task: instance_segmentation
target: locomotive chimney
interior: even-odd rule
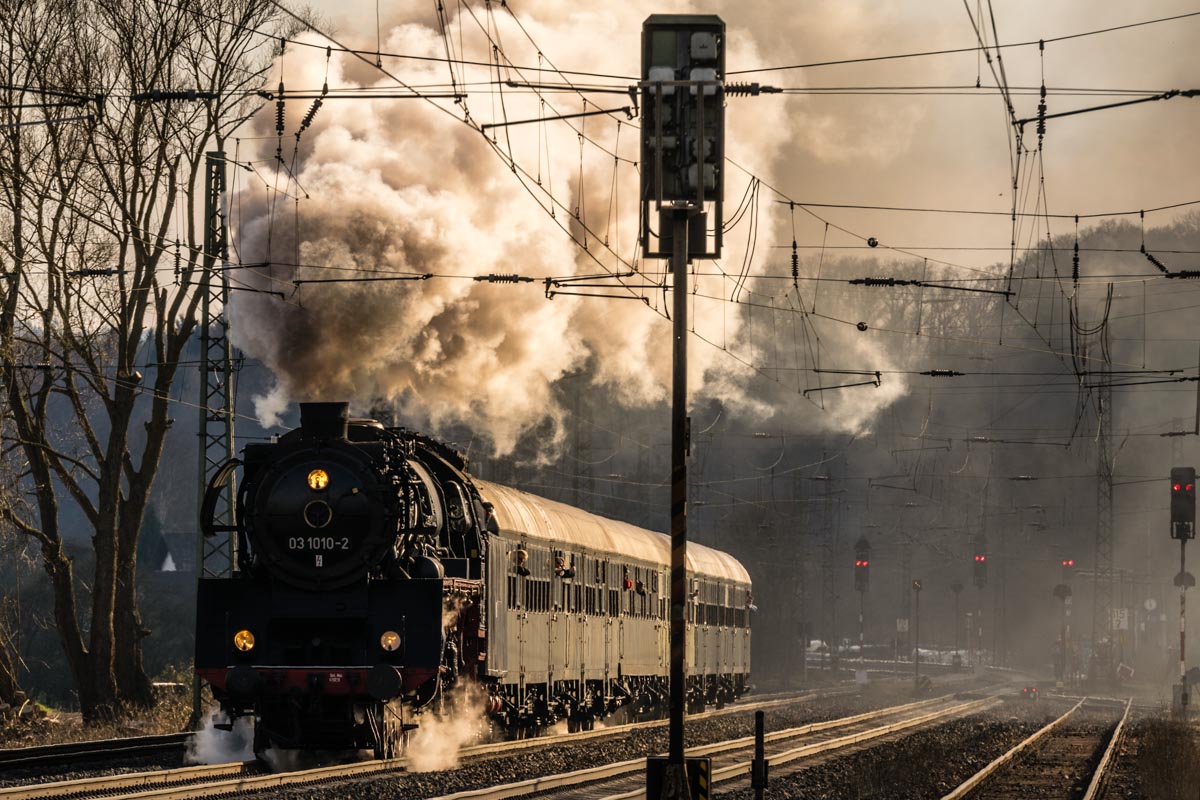
[[[304,438],[327,439],[347,439],[348,413],[348,402],[311,402],[300,404],[301,430]]]

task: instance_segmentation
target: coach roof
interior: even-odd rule
[[[502,531],[566,546],[574,546],[596,551],[624,555],[634,559],[666,565],[670,563],[670,540],[666,535],[608,518],[599,516],[565,504],[479,479],[473,479],[484,500],[493,503],[497,522]],[[715,577],[735,583],[750,585],[750,577],[740,562],[727,553],[689,542],[688,547],[688,570],[696,575]]]

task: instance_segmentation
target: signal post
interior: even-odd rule
[[[1173,581],[1180,590],[1179,689],[1177,708],[1181,717],[1187,719],[1189,700],[1189,688],[1186,681],[1186,589],[1195,585],[1195,578],[1186,571],[1186,543],[1195,536],[1196,500],[1195,484],[1197,471],[1192,467],[1173,467],[1171,471],[1171,537],[1180,541],[1180,571]]]
[[[987,565],[986,540],[982,535],[976,538],[973,559],[973,581],[978,590],[978,596],[977,611],[975,623],[977,628],[976,641],[976,659],[972,666],[973,670],[977,670],[982,665],[983,657],[983,630],[982,623],[983,591],[987,584]]]
[[[869,588],[870,552],[870,545],[864,534],[855,544],[855,587],[860,595],[860,607],[858,619],[859,629],[860,666],[856,679],[856,683],[867,683],[867,673],[865,665],[865,594]]]
[[[1053,591],[1054,596],[1061,601],[1060,616],[1060,635],[1061,657],[1057,684],[1057,688],[1061,688],[1069,679],[1069,628],[1067,620],[1070,613],[1068,609],[1071,602],[1072,590],[1069,582],[1076,563],[1073,558],[1065,558],[1061,560],[1062,576],[1062,582],[1056,585]]]
[[[716,15],[651,15],[643,24],[641,81],[638,86],[642,109],[641,142],[641,246],[646,258],[669,258],[673,292],[673,361],[672,406],[670,659],[669,704],[669,749],[667,758],[650,757],[647,766],[647,798],[654,800],[708,800],[711,788],[711,758],[685,759],[683,725],[687,697],[685,664],[687,587],[687,462],[690,432],[687,411],[687,266],[692,257],[720,257],[723,221],[725,24]],[[656,222],[657,235],[652,231],[651,216]]]

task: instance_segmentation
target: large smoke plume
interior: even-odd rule
[[[439,428],[461,422],[484,434],[501,454],[512,450],[522,434],[536,428],[547,446],[560,437],[562,413],[554,401],[554,382],[580,371],[622,404],[639,405],[665,399],[670,373],[670,327],[660,312],[669,300],[660,289],[638,289],[647,301],[560,296],[547,301],[539,283],[500,286],[469,280],[491,272],[554,277],[626,270],[605,244],[627,261],[636,261],[637,123],[617,125],[613,118],[500,129],[491,145],[461,121],[462,110],[446,100],[447,115],[418,100],[327,101],[300,141],[292,182],[281,167],[278,179],[245,179],[235,217],[242,261],[270,263],[269,269],[239,272],[238,281],[288,297],[236,292],[233,328],[240,348],[268,364],[278,380],[273,390],[256,400],[259,418],[272,424],[292,400],[348,398],[364,405],[381,398],[393,401],[407,422]],[[706,262],[697,262],[697,292],[691,311],[696,333],[691,354],[691,390],[756,415],[774,410],[753,387],[753,370],[767,363],[767,328],[745,331],[744,308],[727,303],[735,281],[717,276]],[[642,8],[608,5],[602,15],[547,5],[524,10],[521,31],[507,14],[496,14],[494,35],[517,65],[537,64],[539,56],[524,33],[574,67],[618,75],[636,73]],[[791,142],[786,101],[741,104],[729,116],[731,154],[763,175]],[[496,70],[460,68],[456,78],[469,82],[467,107],[477,119],[523,119],[595,108],[572,93],[546,93],[547,107],[531,92],[491,93]],[[305,51],[283,57],[281,71],[288,87],[367,85],[394,89],[395,83],[346,55],[326,60]],[[783,239],[786,216],[764,190],[752,239],[744,224],[727,239],[723,268],[735,276],[747,248],[757,241],[756,266],[769,246]],[[385,51],[439,57],[446,52],[433,19],[419,16],[390,22],[382,45]],[[828,425],[856,430],[903,390],[901,382],[862,400],[829,399]],[[412,85],[443,83],[449,79],[445,64],[406,61],[388,66]],[[461,43],[465,57],[487,60],[490,47],[469,16],[449,22],[470,32]],[[826,347],[846,339],[844,352],[884,359],[871,343],[836,329],[826,332]],[[293,280],[389,277],[388,273],[434,274],[430,280],[305,283],[293,291]],[[256,119],[261,160],[274,161],[276,143],[269,113]],[[749,32],[732,28],[739,60],[761,61]],[[284,161],[305,109],[291,102],[286,109]],[[554,72],[500,70],[502,79],[562,81]],[[648,261],[629,283],[643,286],[661,279],[662,265]],[[726,190],[731,211],[749,179],[731,169]],[[500,153],[528,173],[528,192]],[[602,94],[595,103],[622,104]],[[779,324],[797,325],[794,312]],[[563,227],[589,248],[571,242]]]

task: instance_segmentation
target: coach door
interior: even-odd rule
[[[667,666],[667,655],[671,650],[671,588],[665,572],[655,571],[654,576],[654,611],[656,619],[654,629],[658,633],[659,641],[659,674],[663,673]]]
[[[611,566],[606,559],[601,564],[602,583],[600,588],[601,604],[601,613],[603,617],[603,638],[605,691],[608,692],[607,682],[612,679],[615,666],[613,656],[613,621],[617,612],[613,605],[616,593],[609,589],[610,572]],[[612,579],[615,583],[616,578],[612,575]]]
[[[511,570],[511,551],[516,547],[509,542],[499,542],[488,550],[488,618],[487,623],[488,645],[488,671],[491,676],[500,677],[511,668],[509,657],[511,646],[509,639],[509,618],[517,597],[516,575]]]
[[[583,683],[586,679],[588,651],[588,638],[589,634],[586,602],[587,598],[588,560],[585,556],[579,555],[576,567],[576,575],[572,582],[573,601],[572,610],[572,617],[575,621],[575,627],[573,631],[573,641],[571,646],[575,648],[575,668],[578,672],[581,683],[581,698]]]
[[[719,674],[728,672],[726,660],[727,656],[727,629],[726,609],[728,605],[728,586],[723,584],[718,584],[718,593],[717,600],[719,605],[716,611],[717,618],[716,637],[715,671]]]
[[[514,618],[516,629],[516,654],[518,673],[518,684],[523,700],[527,671],[527,658],[529,654],[529,609],[530,589],[528,578],[530,570],[528,566],[529,558],[528,552],[523,545],[513,550],[513,569],[515,581]]]

